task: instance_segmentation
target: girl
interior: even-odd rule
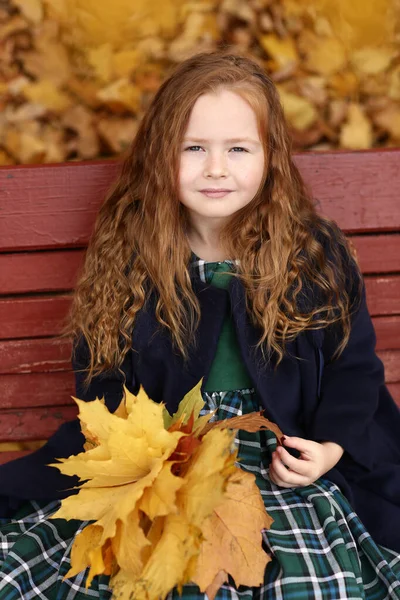
[[[76,396],[87,400],[105,396],[108,407],[114,411],[121,399],[123,382],[135,394],[141,384],[152,399],[164,402],[172,414],[186,392],[204,376],[203,393],[206,405],[220,419],[260,409],[285,432],[284,447],[277,446],[273,433],[237,434],[241,467],[254,473],[267,509],[275,523],[264,535],[265,550],[272,555],[262,587],[254,589],[224,583],[217,599],[257,598],[264,599],[318,598],[323,600],[400,598],[400,414],[384,385],[383,366],[374,353],[375,336],[368,313],[361,276],[341,231],[335,224],[317,215],[312,201],[290,156],[290,143],[277,91],[263,70],[251,60],[224,52],[197,55],[181,64],[159,90],[140,127],[116,185],[102,206],[75,297],[70,328],[75,337]],[[2,515],[15,517],[2,522],[0,599],[49,599],[110,598],[107,576],[96,578],[86,595],[83,574],[64,581],[73,538],[85,523],[48,520],[75,481],[46,466],[57,458],[82,451],[82,439],[77,422],[66,423],[39,452],[1,468]],[[196,586],[184,586],[185,599],[205,599]]]

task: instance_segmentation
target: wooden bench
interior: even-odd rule
[[[74,388],[70,362],[70,342],[57,338],[71,300],[71,294],[98,208],[108,187],[116,176],[118,164],[114,161],[51,165],[6,167],[0,169],[0,442],[44,440],[54,432],[63,421],[75,417],[76,410],[71,398]],[[295,160],[318,201],[321,212],[335,219],[350,236],[356,250],[366,281],[368,301],[377,334],[377,350],[386,367],[386,381],[399,406],[400,404],[400,150],[375,151],[322,153],[308,153],[296,155]],[[4,462],[22,453],[2,452],[0,461]]]

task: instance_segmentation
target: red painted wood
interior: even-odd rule
[[[77,274],[83,263],[84,250],[67,250],[0,254],[0,289],[2,294],[11,294],[48,291],[60,291],[73,289],[77,279]],[[400,235],[394,235],[363,236],[352,236],[351,240],[356,249],[361,268],[364,273],[387,273],[400,271]]]
[[[0,254],[0,289],[2,294],[17,294],[29,292],[59,291],[70,290],[75,287],[78,272],[83,262],[84,250],[69,250],[65,251],[55,251],[8,254]]]
[[[87,243],[98,208],[119,170],[119,164],[115,161],[90,162],[49,165],[5,167],[0,169],[0,250],[33,248],[38,249],[82,246]],[[294,158],[303,176],[312,189],[314,197],[319,201],[321,211],[337,221],[344,230],[353,232],[362,231],[395,231],[400,229],[400,205],[398,201],[398,190],[400,186],[400,149],[378,151],[311,153],[298,154]]]
[[[398,231],[400,227],[400,204],[398,200],[398,193],[400,182],[400,149],[385,150],[319,152],[315,153],[302,153],[295,156],[295,161],[303,177],[312,190],[314,198],[318,201],[321,212],[338,222],[339,226],[348,232],[381,231]]]
[[[29,337],[50,336],[59,335],[65,322],[72,298],[66,295],[59,296],[27,297],[0,299],[0,339],[16,339]],[[400,276],[393,276],[381,277],[367,276],[366,283],[368,304],[372,316],[398,314],[400,310]]]
[[[393,398],[398,406],[400,407],[400,383],[391,383],[393,384],[388,384],[388,388]]]
[[[106,192],[117,173],[119,167],[116,161],[98,161],[96,162],[70,163],[53,165],[21,166],[0,169],[0,204],[2,208],[0,215],[0,250],[32,248],[36,249],[82,246],[87,243],[99,206]]]
[[[63,371],[71,370],[71,343],[69,339],[49,338],[41,339],[29,339],[0,341],[0,374]]]
[[[382,350],[377,353],[384,365],[385,369],[385,379],[386,383],[395,383],[400,382],[400,350]]]
[[[73,403],[71,396],[75,393],[74,384],[74,377],[72,371],[66,372],[19,374],[8,374],[0,376],[0,387],[1,391],[0,400],[0,409],[28,407],[68,405]]]
[[[377,235],[351,236],[350,240],[353,244],[356,250],[358,259],[362,272],[366,274],[371,273],[387,273],[400,271],[400,234],[387,234],[385,235]]]
[[[400,275],[396,275],[394,276],[380,276],[376,277],[372,276],[367,276],[365,280],[367,296],[367,303],[371,316],[396,314],[400,313]]]
[[[12,298],[0,299],[0,339],[14,339],[30,337],[49,336],[59,335],[62,331],[71,302],[71,297],[66,295],[60,295],[60,296],[16,298]]]
[[[62,423],[74,419],[77,414],[77,406],[58,406],[56,407],[49,407],[33,408],[28,410],[22,409],[12,409],[0,411],[0,441],[6,442],[20,440],[22,441],[47,439],[57,430]]]
[[[377,337],[377,343],[376,348],[377,350],[396,349],[400,349],[400,316],[394,316],[390,317],[375,317],[372,319]]]

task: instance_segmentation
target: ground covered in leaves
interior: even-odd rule
[[[192,54],[226,45],[259,61],[271,75],[278,86],[291,129],[296,150],[360,149],[378,146],[398,146],[400,141],[400,0],[256,0],[56,0],[0,0],[0,164],[39,163],[117,156],[126,149],[151,98],[173,66]]]

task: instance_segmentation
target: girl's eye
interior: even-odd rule
[[[191,151],[196,152],[202,149],[200,146],[191,146],[186,148],[187,151]]]
[[[232,150],[236,152],[247,152],[247,150],[245,148],[241,147],[233,147]]]

